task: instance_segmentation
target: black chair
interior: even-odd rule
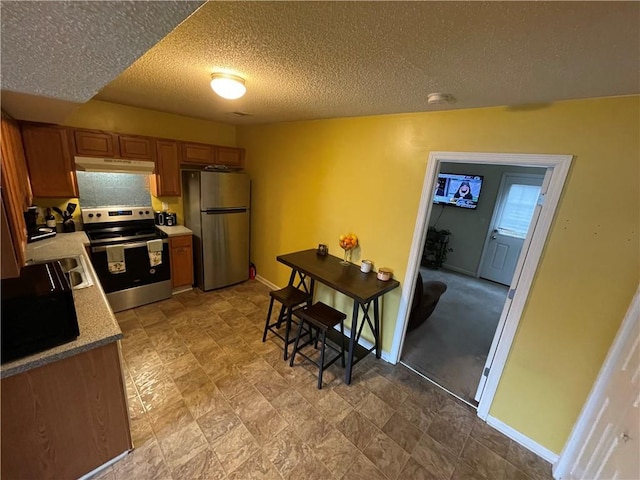
[[[322,379],[324,369],[331,365],[340,358],[343,368],[345,364],[344,331],[344,324],[345,314],[321,302],[318,302],[310,306],[305,307],[294,312],[300,319],[289,366],[293,366],[296,354],[299,354],[319,368],[318,383],[318,389],[322,389]],[[318,363],[299,350],[305,346],[314,343],[317,349],[318,335],[320,338],[321,345],[320,360]],[[327,331],[338,324],[340,324],[340,331],[341,337],[339,349],[327,344]],[[302,345],[299,344],[304,324],[308,324],[309,340]],[[329,361],[325,363],[325,350],[327,346],[331,349],[337,352],[337,355]],[[310,333],[313,328],[317,329],[316,338]]]
[[[270,291],[270,302],[266,319],[262,342],[265,342],[269,330],[284,341],[284,360],[288,360],[288,346],[295,341],[290,338],[290,334],[292,319],[292,313],[295,307],[301,306],[305,304],[311,305],[312,299],[312,293],[307,292],[293,286],[293,284],[279,290]],[[276,321],[270,323],[271,316],[275,300],[279,301],[282,305]],[[283,321],[285,322],[285,331],[284,336],[279,332]]]

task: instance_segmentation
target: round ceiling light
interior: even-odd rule
[[[226,99],[230,99],[231,100],[240,98],[246,93],[245,80],[239,76],[222,73],[213,73],[211,76],[211,87],[216,94]]]

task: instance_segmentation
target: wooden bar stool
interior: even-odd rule
[[[262,342],[266,342],[267,332],[270,330],[278,337],[282,339],[284,343],[284,360],[288,360],[288,346],[295,341],[290,338],[290,334],[293,308],[305,304],[310,305],[312,301],[312,293],[307,292],[293,286],[293,284],[279,290],[274,290],[269,293],[271,298],[266,319]],[[282,304],[277,320],[271,324],[270,322],[274,301],[277,300]],[[285,320],[285,332],[284,336],[278,331]]]
[[[344,324],[345,314],[321,302],[318,302],[310,306],[305,307],[294,312],[301,320],[299,323],[296,338],[295,337],[293,352],[290,361],[290,366],[293,366],[296,354],[299,354],[314,364],[319,367],[318,384],[318,389],[322,389],[322,379],[324,369],[332,364],[340,357],[343,368],[345,366],[344,331]],[[314,342],[317,349],[317,339],[309,335],[309,340],[302,345],[299,344],[302,330],[305,323],[307,323],[310,332],[311,328],[316,328],[320,337],[321,344],[320,361],[316,362],[299,350],[301,348]],[[333,328],[336,324],[340,324],[340,329],[341,337],[339,349],[327,344],[326,339],[328,330]],[[325,347],[327,346],[338,354],[325,364]]]

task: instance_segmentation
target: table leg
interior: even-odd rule
[[[379,309],[378,297],[374,299],[374,323],[375,329],[374,336],[376,356],[377,360],[381,358],[380,332]]]
[[[348,355],[345,372],[345,382],[348,386],[351,382],[351,376],[353,363],[353,359],[355,348],[357,331],[358,317],[360,304],[355,300],[354,301],[352,319],[351,327],[351,331],[349,343],[349,348]]]
[[[293,286],[296,274],[296,270],[294,269],[292,269],[292,271],[290,275],[290,278],[288,284],[289,286]]]

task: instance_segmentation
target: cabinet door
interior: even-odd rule
[[[245,149],[233,147],[215,146],[215,159],[214,163],[218,165],[223,165],[231,167],[242,168],[244,167],[244,157]]]
[[[156,143],[156,172],[155,176],[156,182],[156,189],[155,196],[181,196],[180,162],[178,146],[178,142],[172,141],[157,140]]]
[[[191,234],[182,236],[176,237],[170,237],[171,255],[172,283],[173,288],[184,286],[191,286],[193,283],[193,267],[192,238]]]
[[[27,236],[25,221],[23,213],[32,202],[32,194],[20,131],[18,123],[3,113],[1,123],[1,169],[2,201],[2,254],[1,258],[2,278],[17,277],[20,269],[24,265]]]
[[[118,137],[120,149],[120,157],[127,159],[153,160],[153,144],[152,139],[144,137],[120,135]]]
[[[1,448],[2,461],[0,474],[2,478],[25,479],[77,479],[132,448],[125,387],[117,343],[110,343],[0,380],[2,391],[1,416],[2,439]]]
[[[214,163],[214,146],[212,145],[192,143],[182,143],[182,157],[181,159],[182,163],[193,164],[209,165]]]
[[[118,146],[114,141],[114,135],[106,132],[86,130],[74,130],[75,155],[84,156],[113,157],[118,156]]]
[[[78,196],[77,186],[67,130],[61,127],[35,124],[22,124],[22,132],[26,158],[33,194],[37,197],[59,197],[66,198]]]

